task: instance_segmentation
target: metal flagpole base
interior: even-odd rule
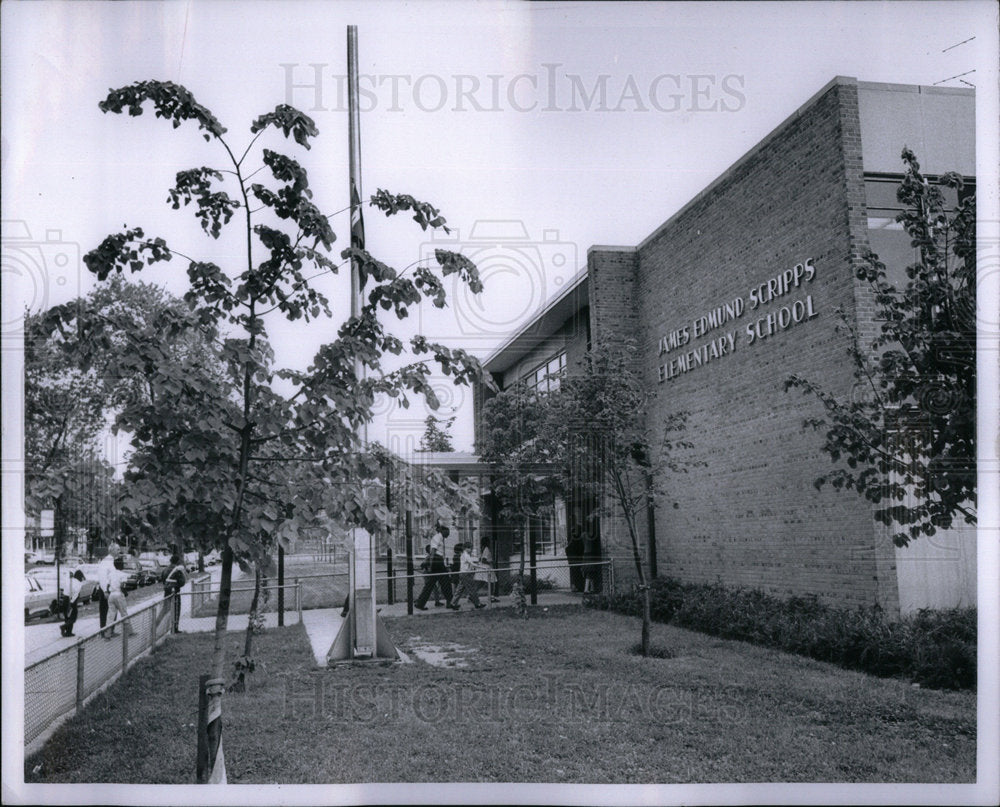
[[[362,656],[355,654],[353,628],[354,621],[352,613],[348,613],[341,626],[327,655],[327,663],[332,664],[350,661],[375,660],[400,660],[400,654],[380,617],[376,615],[375,620],[375,646],[373,654]]]

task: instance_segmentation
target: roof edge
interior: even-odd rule
[[[855,77],[837,75],[828,82],[745,153],[658,227],[638,245],[637,249],[643,249],[665,231],[681,216],[724,182],[739,168],[755,156],[772,141],[790,124],[805,113],[820,98],[837,85],[859,85]]]
[[[541,311],[522,325],[510,336],[493,350],[481,364],[485,369],[501,355],[505,352],[527,331],[531,329],[554,308],[583,284],[588,278],[588,269],[585,264],[569,281],[566,287],[557,295],[549,300]]]

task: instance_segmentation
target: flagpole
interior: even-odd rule
[[[360,125],[358,107],[358,54],[357,25],[348,25],[347,30],[349,137],[349,189],[351,208],[351,245],[363,248],[363,244],[355,243],[356,222],[360,220],[361,180],[360,153]],[[360,316],[360,275],[357,257],[352,257],[351,268],[351,317]],[[361,364],[359,359],[357,363],[360,370]]]
[[[375,576],[374,536],[360,527],[352,530],[353,549],[350,558],[348,613],[328,654],[328,660],[344,660],[352,658],[398,657],[397,651],[377,618]],[[356,249],[364,249],[365,245],[362,211],[362,195],[360,153],[360,126],[358,102],[358,48],[357,27],[349,24],[347,32],[349,138],[350,245]],[[351,265],[351,317],[357,319],[361,314],[361,280],[359,259],[352,254]],[[365,379],[365,367],[360,355],[356,354],[354,367],[357,384]],[[368,434],[367,423],[362,423],[361,450],[368,451]]]
[[[358,41],[356,25],[347,25],[348,106],[349,116],[349,183],[351,246],[360,249],[364,248],[364,234],[361,203],[362,196],[360,142],[360,125],[358,101]],[[353,319],[360,316],[361,300],[360,267],[358,258],[352,255],[351,264],[351,315]],[[355,356],[355,375],[358,380],[365,378],[365,369],[360,356]],[[362,443],[366,448],[368,442],[367,423],[362,428]]]

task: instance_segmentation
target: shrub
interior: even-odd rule
[[[814,596],[776,597],[756,589],[730,588],[717,584],[687,584],[668,578],[658,578],[650,584],[651,619],[730,639],[737,639],[784,650],[883,677],[904,677],[927,687],[957,689],[976,687],[977,609],[924,610],[897,621],[887,620],[879,608],[846,610],[827,606]],[[587,595],[583,602],[590,607],[637,616],[642,612],[642,598],[637,590],[619,593]]]

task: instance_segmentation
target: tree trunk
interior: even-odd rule
[[[649,655],[650,647],[650,631],[651,627],[650,604],[650,594],[649,585],[643,586],[643,603],[642,632],[641,637],[642,655],[645,657]]]
[[[526,546],[523,532],[522,531],[521,549],[520,553],[518,574],[515,580],[513,593],[514,593],[516,604],[516,613],[525,618],[527,617],[527,606],[524,588],[524,578]],[[527,527],[530,535],[530,516],[523,522]]]
[[[625,517],[632,545],[633,555],[639,581],[639,589],[642,593],[643,601],[641,650],[644,657],[649,655],[650,643],[650,626],[651,622],[650,611],[649,586],[642,565],[637,532],[635,525],[635,513],[629,505],[630,501],[619,471],[615,469],[612,474],[620,504]]]
[[[214,679],[224,679],[225,649],[225,635],[227,628],[230,605],[233,561],[233,551],[227,541],[222,553],[222,573],[220,583],[220,593],[216,619],[213,653],[212,671]]]
[[[246,677],[250,671],[250,665],[252,658],[253,637],[255,630],[257,613],[260,605],[260,598],[263,576],[259,566],[255,566],[255,586],[249,611],[247,627],[245,633],[244,649],[236,678],[229,690],[242,693],[246,688]]]

